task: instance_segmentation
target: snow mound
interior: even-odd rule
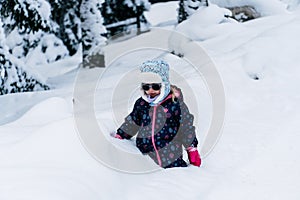
[[[160,26],[172,24],[176,24],[177,22],[177,17],[178,11],[177,13],[178,6],[179,6],[177,1],[173,1],[175,2],[158,3],[151,5],[151,7],[150,11],[144,12],[144,14],[148,22],[153,26]],[[163,16],[162,14],[163,12]]]
[[[170,36],[168,44],[169,44],[169,49],[177,54],[185,54],[182,51],[183,46],[187,43],[189,43],[190,39],[195,40],[204,40],[216,36],[216,34],[222,34],[215,31],[211,32],[206,29],[213,27],[219,24],[230,21],[225,15],[231,15],[231,11],[227,9],[218,7],[219,6],[213,4],[208,7],[200,7],[189,19],[184,21],[177,26],[174,33]]]
[[[227,15],[231,15],[231,11],[227,10],[229,9],[222,8],[216,5],[212,4],[210,6],[206,7],[201,7],[187,20],[178,25],[178,28],[184,27],[186,28],[188,27],[194,29],[195,27],[197,28],[197,31],[200,28],[204,28],[215,24],[219,24],[220,23],[226,19],[224,16]],[[191,24],[194,24],[194,25],[194,26],[191,26]],[[196,26],[195,25],[196,23],[197,26]]]
[[[284,2],[277,0],[263,0],[265,1],[257,0],[225,0],[227,1],[221,0],[212,0],[209,2],[216,4],[221,7],[226,7],[243,6],[247,5],[252,6],[262,15],[260,16],[265,16],[281,14],[287,13],[287,4],[284,3]],[[286,1],[288,0],[283,0]]]
[[[27,112],[18,120],[15,122],[20,124],[29,125],[40,125],[49,123],[53,121],[58,121],[67,117],[71,117],[72,109],[70,103],[68,103],[65,99],[58,97],[51,97],[41,102],[33,107]]]
[[[31,126],[29,131],[27,127],[20,127],[14,124],[14,127],[5,126],[0,128],[1,143],[0,160],[0,175],[1,179],[0,184],[0,199],[45,199],[78,200],[86,198],[91,199],[103,199],[99,188],[109,191],[111,186],[105,184],[112,180],[107,168],[103,167],[91,157],[83,147],[77,135],[73,118],[60,119],[70,114],[67,103],[62,98],[50,98],[34,107],[19,120],[27,124],[36,122],[36,126]],[[45,124],[37,124],[41,122]]]

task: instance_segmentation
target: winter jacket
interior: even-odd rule
[[[136,143],[137,148],[144,154],[148,155],[160,166],[164,168],[177,167],[186,167],[187,165],[182,156],[183,152],[182,147],[186,148],[191,147],[197,147],[198,142],[196,136],[193,124],[194,117],[189,111],[187,106],[184,102],[180,89],[172,85],[170,94],[158,105],[152,106],[141,97],[135,102],[133,110],[125,119],[125,121],[117,131],[117,134],[126,139],[130,139],[137,134]]]

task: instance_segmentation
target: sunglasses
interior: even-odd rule
[[[161,83],[152,83],[150,84],[142,83],[142,88],[144,91],[148,91],[151,87],[154,91],[155,89],[156,91],[161,89],[161,85],[162,87]]]

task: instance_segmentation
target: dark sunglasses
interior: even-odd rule
[[[152,83],[150,84],[142,83],[142,88],[144,91],[148,91],[151,87],[153,90],[160,90],[162,85],[160,84],[162,83]]]

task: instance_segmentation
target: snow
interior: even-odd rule
[[[221,17],[225,10],[214,6],[207,9],[205,18],[201,18],[202,13],[197,13],[189,20],[178,26],[176,30],[196,40],[197,44],[204,48],[213,60],[222,78],[226,96],[226,116],[222,136],[212,152],[203,159],[203,165],[199,168],[191,166],[181,169],[160,170],[152,173],[136,174],[124,173],[113,170],[94,159],[83,146],[77,132],[73,109],[73,90],[81,54],[57,62],[37,67],[40,73],[48,77],[48,81],[55,86],[53,90],[47,91],[4,95],[0,97],[1,112],[0,125],[0,199],[10,200],[21,199],[60,199],[64,200],[99,199],[179,199],[204,200],[227,199],[235,200],[244,199],[270,199],[279,200],[283,199],[296,200],[300,198],[299,186],[300,174],[299,143],[300,139],[299,72],[299,55],[300,13],[298,9],[280,12],[277,6],[283,3],[275,1],[261,1],[261,5],[269,4],[268,16],[244,23],[229,21]],[[115,61],[109,55],[113,49],[118,51],[132,43],[143,44],[151,35],[154,44],[160,32],[154,29],[150,33],[146,33],[126,41],[115,43],[105,49],[111,68],[82,69],[84,81],[83,89],[92,83],[91,77],[97,74],[105,74],[102,86],[99,81],[95,92],[95,113],[98,123],[102,125],[101,129],[107,131],[107,139],[110,131],[114,131],[116,126],[113,121],[109,98],[113,92],[110,88],[118,85],[118,80],[145,59],[160,57],[166,59],[177,72],[184,77],[194,91],[201,92],[197,100],[200,111],[197,121],[204,124],[197,129],[199,138],[202,143],[208,127],[211,113],[211,102],[204,82],[183,59],[156,49],[137,49],[131,52],[123,52]],[[174,37],[162,45],[186,56],[198,54],[192,50],[191,42]],[[120,141],[110,138],[111,143],[129,151],[135,151],[132,141]],[[160,16],[151,15],[155,25],[170,21],[169,15],[164,19]],[[137,93],[131,92],[128,104],[131,104]],[[162,8],[152,6],[150,13]],[[201,26],[195,26],[196,20]],[[168,23],[166,29],[170,30]]]
[[[160,26],[168,24],[166,23],[174,25],[177,23],[177,16],[178,2],[170,1],[171,2],[162,3],[158,3],[151,5],[150,11],[144,12],[144,14],[148,22],[153,26]],[[163,15],[160,13],[164,13]],[[167,18],[167,22],[166,20]]]
[[[288,5],[283,2],[278,0],[266,0],[262,1],[258,0],[224,0],[226,1],[220,0],[211,0],[210,2],[214,4],[216,4],[222,7],[227,7],[242,6],[249,5],[254,7],[262,16],[266,16],[280,14],[287,13],[287,9],[286,11],[287,6]]]
[[[106,42],[106,38],[100,35],[106,33],[106,29],[103,25],[103,19],[101,15],[101,13],[98,6],[99,2],[94,0],[95,1],[85,1],[81,4],[80,13],[81,17],[84,19],[82,23],[81,24],[82,31],[84,31],[85,37],[84,35],[83,40],[86,46],[90,46],[88,50],[84,49],[84,54],[88,55],[90,53],[94,51],[97,46],[104,46]]]
[[[25,36],[19,33],[17,29],[14,29],[6,38],[5,42],[11,51],[14,56],[21,59],[30,66],[34,66],[41,65],[49,63],[54,62],[60,58],[61,59],[65,58],[69,53],[67,49],[64,45],[61,39],[60,39],[53,34],[45,33],[40,31],[35,33],[30,33]],[[29,48],[27,43],[36,47],[32,49],[25,53],[25,48]],[[28,54],[25,56],[23,55]]]
[[[290,10],[294,10],[299,9],[299,7],[300,1],[298,0],[282,0],[282,2],[286,3],[288,5],[288,9]]]
[[[29,9],[36,10],[42,18],[43,19],[47,21],[50,19],[51,12],[51,8],[50,4],[46,1],[36,1],[31,0],[27,1],[27,2],[29,6],[30,4]]]
[[[14,9],[20,10],[18,11],[20,12],[24,12],[25,17],[29,17],[28,11],[29,10],[33,11],[38,13],[38,16],[40,16],[43,23],[42,24],[43,27],[46,27],[45,20],[46,22],[50,19],[51,9],[50,5],[47,1],[43,0],[35,1],[37,0],[18,0],[17,4]],[[37,15],[36,14],[35,17],[37,21],[38,19]],[[28,10],[25,7],[28,6]]]
[[[68,56],[69,54],[68,50],[67,50],[66,46],[64,46],[63,42],[53,34],[45,34],[45,35],[41,37],[41,40],[36,48],[29,52],[25,59],[26,64],[32,66],[44,65],[45,64],[54,62],[60,59],[62,59]]]
[[[202,40],[209,39],[209,37],[215,37],[215,34],[224,34],[224,32],[220,32],[215,30],[211,31],[210,30],[217,26],[223,22],[230,21],[224,15],[231,15],[231,13],[228,9],[221,8],[216,5],[212,5],[208,7],[201,7],[187,20],[181,23],[176,27],[176,31],[170,36],[169,43],[169,47],[170,51],[173,51],[178,54],[185,54],[180,50],[184,47],[181,46],[189,42],[189,39],[198,40]],[[197,23],[197,26],[193,25]],[[182,38],[182,35],[186,37]]]
[[[1,47],[5,47],[5,42],[4,44],[5,38],[5,36],[3,28],[0,28],[0,45]],[[0,27],[4,26],[3,25],[1,18],[0,21]]]

